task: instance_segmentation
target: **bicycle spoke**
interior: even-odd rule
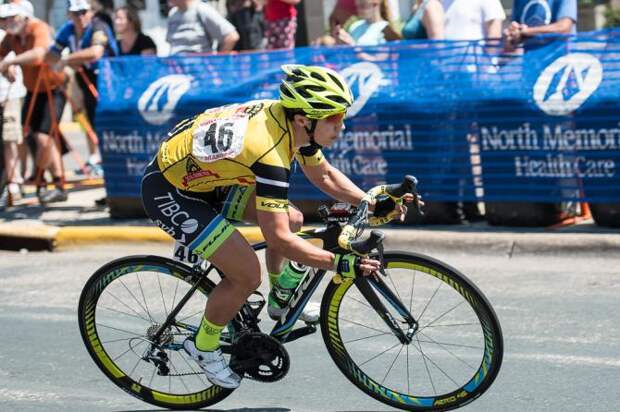
[[[375,359],[389,351],[399,345],[401,345],[401,343],[399,342],[387,349],[372,357],[366,361],[358,365],[358,367],[360,367],[369,362]]]
[[[136,314],[136,316],[143,320],[147,322],[151,322],[149,319],[145,318],[139,314],[139,313],[117,297],[111,292],[106,289],[106,290],[103,291],[123,305]]]
[[[437,288],[434,292],[430,298],[427,302],[421,313],[418,318],[418,321],[419,323],[421,319],[425,312],[436,295],[443,284],[443,282],[439,282],[439,284]]]
[[[130,347],[122,353],[111,360],[116,361],[119,359],[127,353],[131,351],[136,347],[140,345],[141,343],[145,343],[142,341],[139,343],[134,347]]]
[[[101,326],[110,329],[125,333],[131,335],[135,337],[145,337],[144,335],[136,334],[136,332],[132,332],[118,328],[113,327],[102,323],[96,323],[97,326]]]
[[[432,343],[437,345],[454,357],[456,359],[467,366],[473,370],[476,370],[476,368],[472,366],[464,360],[445,347],[446,346],[450,346],[470,348],[479,349],[485,349],[483,348],[478,348],[471,346],[466,345],[450,344],[446,344],[439,342],[436,341],[430,337],[422,333],[422,335],[430,339],[432,341],[430,342],[425,342],[428,343]],[[425,343],[424,341],[420,341],[420,342]]]
[[[381,384],[382,386],[385,380],[386,380],[396,361],[402,351],[402,350],[405,345],[402,345],[392,362],[382,381],[381,380]]]
[[[152,323],[156,323],[153,318],[150,314],[150,312],[147,301],[146,300],[143,288],[142,289],[142,284],[139,275],[140,274],[136,272],[136,278],[137,278],[141,293],[146,309],[148,317],[154,322]]]
[[[398,289],[395,284],[391,275],[389,272],[386,272],[391,283],[397,296],[398,296],[400,302],[401,301],[402,303],[402,299],[398,291]]]
[[[412,305],[414,294],[414,288],[417,272],[414,271],[412,278],[412,281],[410,294],[409,313],[412,313]]]
[[[106,341],[101,341],[102,344],[113,343],[119,342],[122,341],[127,341],[135,338],[131,337],[130,338],[126,338],[110,340]]]
[[[152,382],[154,378],[157,368],[154,364],[153,367],[153,371],[151,377],[149,381],[149,387],[153,386],[152,385]]]
[[[137,298],[129,289],[123,281],[122,279],[119,279],[119,281],[125,288],[128,292],[134,299],[138,304],[143,311],[144,311],[148,318],[149,318],[150,322],[155,323],[148,311],[148,310],[143,307],[142,304]]]
[[[410,384],[410,376],[409,357],[409,345],[406,345],[406,363],[407,383],[407,393],[411,393]]]
[[[204,309],[202,309],[188,316],[186,316],[182,318],[177,320],[177,321],[182,322],[193,317],[198,315],[204,312]]]
[[[98,308],[101,309],[103,309],[120,314],[143,320],[147,322],[151,322],[149,320],[142,317],[138,315],[134,315],[115,309],[109,308],[105,306],[100,305]]]
[[[165,318],[169,317],[168,316],[168,313],[164,296],[163,289],[162,289],[160,276],[157,276],[157,279],[161,296],[162,300],[162,303],[164,307]]]
[[[425,330],[426,328],[445,327],[449,327],[468,326],[480,326],[480,323],[474,322],[471,322],[467,323],[463,323],[447,324],[433,325],[429,324],[424,326]]]
[[[465,303],[465,301],[464,300],[459,303],[433,320],[419,329],[419,331],[421,331],[425,329],[428,325],[432,325],[432,324],[440,319],[446,315],[451,312],[458,307]]]
[[[369,308],[374,310],[370,305],[365,302],[347,295],[344,297],[359,303]]]
[[[339,320],[342,321],[349,322],[349,323],[364,327],[375,331],[387,334],[392,333],[390,332],[385,332],[384,330],[380,330],[372,327],[370,327],[361,323],[349,320],[345,318],[340,317]]]
[[[432,363],[435,368],[437,369],[445,376],[454,383],[457,387],[460,386],[453,378],[446,373],[443,369],[439,367],[439,365],[423,352],[421,350],[421,345],[419,340],[418,339],[418,343],[420,346],[420,353],[422,354],[423,358],[428,359],[428,361]]]
[[[424,354],[420,344],[419,340],[416,335],[416,340],[418,344],[419,348],[416,348],[422,355],[423,362],[432,387],[433,389],[433,394],[437,396],[437,391],[433,380],[426,360],[426,356]]]
[[[178,376],[181,382],[185,388],[188,393],[190,393],[191,392],[184,380],[182,376]],[[171,359],[170,360],[170,365],[177,375],[179,372],[177,368],[175,366]]]
[[[173,297],[171,308],[174,308],[175,306],[177,293],[180,282],[178,279],[177,280]]]
[[[363,340],[368,339],[375,337],[386,335],[390,334],[386,332],[384,333],[382,333],[368,336],[361,338],[354,339],[342,342],[345,343],[350,343]]]

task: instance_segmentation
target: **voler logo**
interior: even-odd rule
[[[584,53],[572,53],[559,58],[549,65],[540,75],[533,89],[534,100],[540,109],[549,115],[558,116],[563,116],[571,113],[578,109],[596,90],[602,81],[603,71],[600,61],[592,55]]]
[[[145,121],[153,125],[162,125],[171,119],[174,114],[173,112],[177,104],[183,95],[190,89],[193,76],[175,74],[163,77],[157,80],[150,85],[141,96],[138,102],[138,109]]]
[[[381,86],[390,84],[390,80],[385,78],[383,73],[379,66],[373,63],[367,62],[361,62],[350,66],[339,72],[347,81],[352,90],[356,100],[347,113],[347,117],[352,117],[361,111],[369,99],[375,92]]]

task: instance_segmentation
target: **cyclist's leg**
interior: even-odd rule
[[[147,214],[156,224],[175,239],[215,265],[224,273],[225,277],[209,296],[206,312],[210,321],[219,325],[224,325],[233,318],[246,299],[260,285],[260,266],[257,256],[245,238],[209,203],[198,195],[182,191],[169,183],[162,174],[155,161],[147,167],[142,185],[142,195],[144,207]]]
[[[256,209],[256,196],[254,186],[232,186],[228,193],[222,209],[222,215],[231,220],[240,221],[257,224]],[[267,269],[270,274],[280,274],[283,268],[285,258],[273,250],[267,248],[265,253],[266,255],[266,265]],[[290,201],[288,210],[290,231],[294,232],[299,231],[303,225],[303,214]]]

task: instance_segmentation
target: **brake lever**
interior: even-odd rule
[[[387,277],[387,274],[385,270],[384,259],[384,247],[382,242],[376,247],[380,264],[379,271],[384,277]]]

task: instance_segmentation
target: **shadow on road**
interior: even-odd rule
[[[285,408],[279,408],[252,408],[230,409],[201,409],[185,410],[188,411],[214,412],[291,412],[291,409]],[[130,410],[116,411],[119,412],[159,412],[170,411],[167,409],[147,409],[145,410]]]

